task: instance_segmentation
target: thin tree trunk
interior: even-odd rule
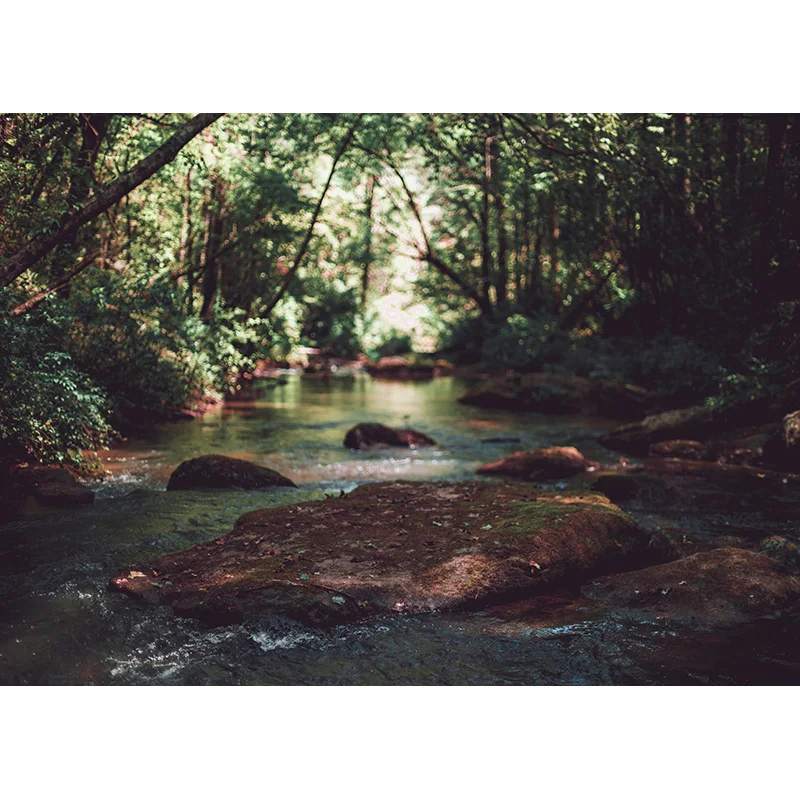
[[[493,123],[493,134],[489,140],[488,179],[490,183],[494,203],[497,232],[497,273],[495,286],[498,306],[505,306],[507,299],[508,270],[507,259],[507,236],[505,228],[505,211],[499,146],[500,132],[500,127],[496,118]]]
[[[324,187],[314,210],[311,221],[304,238],[299,248],[293,264],[287,273],[277,293],[264,312],[267,317],[281,300],[291,284],[307,252],[323,202],[331,184],[337,165],[347,149],[355,134],[356,129],[364,114],[360,114],[357,118],[342,141],[336,153]]]
[[[203,302],[201,307],[200,316],[206,322],[210,321],[213,315],[213,309],[220,281],[219,247],[222,240],[224,226],[223,209],[225,188],[217,177],[212,185],[208,217],[208,234],[206,242],[202,289],[203,293]]]
[[[760,257],[763,274],[768,275],[774,272],[773,262],[780,264],[780,239],[784,189],[783,162],[788,114],[769,114],[766,120],[768,136],[768,153],[767,166],[763,192],[762,226],[760,243],[761,257]]]
[[[691,170],[689,164],[689,157],[690,149],[689,136],[690,116],[686,114],[676,114],[675,119],[675,140],[679,153],[677,177],[679,196],[683,197],[687,213],[692,213]]]
[[[368,175],[366,184],[365,215],[366,225],[362,261],[361,299],[360,303],[362,310],[366,305],[372,259],[373,206],[375,175]]]
[[[189,244],[191,237],[191,183],[193,167],[190,165],[186,175],[182,225],[179,251],[178,256],[178,262],[182,272],[186,268],[187,252],[190,246]]]
[[[491,283],[491,247],[489,229],[490,192],[491,172],[491,137],[486,133],[484,143],[485,147],[484,172],[482,183],[482,202],[480,214],[481,262],[481,292],[487,305],[491,305],[490,291]]]

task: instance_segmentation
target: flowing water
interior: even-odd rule
[[[208,630],[193,620],[175,618],[168,608],[146,608],[105,588],[116,570],[154,555],[176,551],[223,534],[244,512],[277,504],[305,501],[378,480],[471,480],[478,465],[518,450],[573,443],[588,456],[608,463],[617,459],[595,443],[599,435],[616,423],[594,418],[510,414],[461,406],[455,401],[466,386],[455,377],[417,383],[376,381],[365,375],[336,376],[328,380],[289,374],[284,383],[262,382],[263,395],[252,402],[232,402],[194,421],[163,426],[150,436],[100,454],[110,477],[96,486],[95,505],[34,514],[0,527],[0,682],[8,684],[588,684],[746,682],[769,676],[771,682],[797,682],[797,667],[769,651],[772,642],[787,639],[782,620],[763,624],[736,644],[710,635],[694,637],[610,617],[594,618],[567,596],[538,599],[467,614],[395,615],[321,633],[288,623],[231,626]],[[301,487],[271,491],[165,492],[168,475],[182,460],[211,452],[244,458],[277,469]],[[351,452],[341,445],[347,428],[362,420],[415,428],[433,436],[441,446],[405,453],[399,451]],[[758,658],[736,656],[766,637]]]

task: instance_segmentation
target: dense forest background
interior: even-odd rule
[[[144,420],[164,420],[233,391],[261,360],[297,363],[307,347],[342,357],[414,354],[474,370],[550,371],[636,383],[661,394],[675,407],[700,402],[721,406],[793,392],[800,337],[800,284],[797,279],[800,223],[800,122],[794,114],[241,114],[75,114],[0,115],[0,442],[14,457],[86,465],[85,452]]]

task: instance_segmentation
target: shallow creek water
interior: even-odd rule
[[[383,382],[361,375],[322,379],[289,375],[283,385],[264,384],[264,395],[251,402],[232,402],[194,421],[163,426],[146,439],[133,439],[101,456],[110,476],[97,486],[94,506],[36,514],[0,527],[0,684],[574,684],[799,682],[800,671],[783,650],[800,642],[795,621],[769,620],[731,637],[687,634],[610,617],[595,618],[567,595],[527,601],[467,614],[395,615],[320,633],[290,624],[231,626],[207,630],[193,620],[175,618],[168,608],[145,608],[105,588],[114,571],[156,554],[170,553],[226,533],[240,515],[252,509],[313,499],[375,480],[473,480],[476,466],[520,449],[573,443],[589,457],[611,464],[618,458],[596,444],[597,437],[616,423],[594,418],[512,414],[460,406],[456,400],[465,387],[456,377],[416,383]],[[184,459],[212,452],[239,457],[269,466],[293,479],[300,488],[261,492],[165,492],[168,474]],[[351,452],[341,445],[346,430],[361,420],[418,428],[441,442],[439,447],[404,453],[399,451]]]

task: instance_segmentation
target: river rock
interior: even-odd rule
[[[646,456],[651,446],[669,440],[705,440],[713,429],[713,412],[705,406],[695,406],[688,408],[669,411],[648,416],[640,421],[618,427],[601,437],[600,442],[606,447],[632,456]]]
[[[640,387],[611,381],[589,379],[545,373],[533,373],[523,375],[490,378],[477,384],[459,399],[461,403],[487,409],[497,409],[555,414],[584,414],[605,416],[616,419],[631,419],[641,418],[651,406],[652,400],[648,392]]]
[[[263,489],[277,487],[296,487],[292,481],[277,472],[262,466],[240,459],[219,455],[206,455],[186,461],[180,464],[172,474],[167,485],[167,490],[220,489]]]
[[[16,468],[10,476],[9,496],[16,496],[20,503],[27,497],[32,498],[38,505],[60,507],[88,504],[94,502],[94,494],[91,490],[79,483],[67,468],[56,466],[29,466]]]
[[[505,476],[522,480],[535,481],[564,478],[597,468],[597,463],[588,460],[575,447],[552,447],[526,451],[517,452],[496,462],[485,464],[478,468],[477,474]]]
[[[406,447],[413,448],[436,445],[435,440],[420,432],[410,429],[396,429],[377,423],[362,423],[355,426],[347,432],[344,441],[344,446],[354,450],[362,450],[377,447]]]
[[[393,482],[364,485],[340,498],[275,507],[244,514],[231,532],[218,539],[120,571],[109,585],[149,603],[170,605],[178,615],[195,617],[213,625],[281,615],[309,624],[334,624],[374,614],[479,607],[503,600],[529,596],[563,586],[577,586],[588,578],[655,562],[653,538],[603,496],[590,492],[546,493],[520,483],[445,483]]]
[[[737,548],[720,548],[684,557],[678,560],[596,580],[581,590],[587,597],[615,610],[626,609],[640,614],[706,627],[724,626],[743,622],[790,606],[800,598],[800,581],[778,562],[764,555]]]
[[[668,458],[654,458],[645,460],[643,467],[597,473],[591,488],[606,495],[614,503],[631,504],[639,510],[682,512],[761,512],[771,519],[790,519],[800,515],[800,476],[751,466]]]
[[[653,457],[670,458],[677,458],[695,460],[705,460],[707,453],[706,447],[700,442],[692,440],[669,440],[667,441],[658,442],[649,446],[649,455]]]
[[[367,364],[366,370],[372,377],[399,380],[421,380],[430,379],[446,372],[438,361],[427,363],[407,359],[401,356],[386,356],[373,363]]]

